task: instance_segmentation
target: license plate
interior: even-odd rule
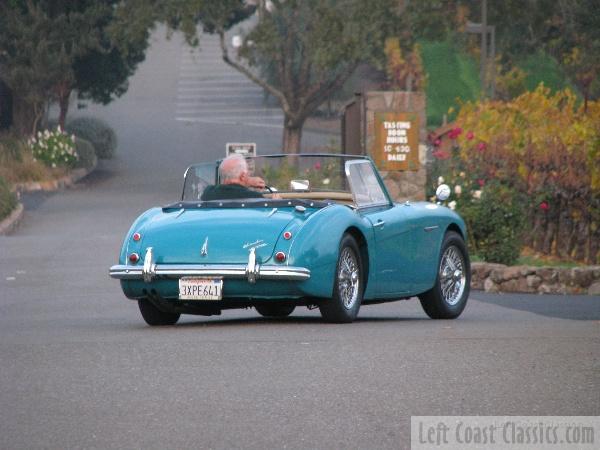
[[[201,278],[186,277],[179,279],[179,300],[222,300],[222,294],[223,280],[220,278]]]

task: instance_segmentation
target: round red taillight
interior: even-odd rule
[[[280,251],[275,254],[275,259],[279,262],[283,262],[286,260],[286,256],[285,253]]]
[[[283,234],[284,239],[288,240],[291,239],[292,235],[293,234],[289,231],[285,231]]]
[[[133,253],[129,255],[129,261],[132,263],[136,263],[138,262],[140,258],[138,254],[137,253]]]
[[[137,242],[140,241],[141,237],[141,234],[137,232],[135,234],[134,232],[132,239],[133,237],[133,240]]]

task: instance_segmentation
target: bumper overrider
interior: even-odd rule
[[[154,280],[167,278],[176,279],[192,276],[207,277],[239,278],[246,278],[249,283],[255,283],[257,279],[276,280],[302,281],[310,278],[310,270],[302,267],[271,265],[261,265],[256,262],[255,248],[249,250],[248,265],[236,264],[154,264],[154,254],[151,246],[146,251],[143,267],[139,267],[128,265],[117,265],[110,267],[109,276],[116,279],[129,280],[143,279],[147,284]]]

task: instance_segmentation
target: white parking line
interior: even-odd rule
[[[195,92],[218,92],[222,91],[231,93],[232,92],[262,92],[262,89],[255,86],[250,86],[246,87],[242,87],[230,88],[225,87],[221,88],[217,87],[196,87],[192,89],[188,87],[184,87],[178,88],[178,91],[188,90],[192,90]]]
[[[233,109],[225,108],[219,109],[207,108],[209,109],[201,108],[182,108],[184,109],[178,107],[177,110],[179,112],[192,113],[204,113],[208,114],[223,113],[242,113],[242,114],[254,112],[261,112],[267,114],[273,112],[281,113],[281,108],[257,108],[239,109],[231,108]]]
[[[191,123],[204,123],[211,124],[234,125],[240,125],[257,127],[274,128],[281,129],[284,125],[279,125],[267,123],[246,122],[238,121],[227,119],[222,120],[212,119],[186,118],[176,117],[176,121],[186,122]]]

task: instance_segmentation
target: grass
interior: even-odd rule
[[[448,113],[449,108],[453,107],[457,109],[460,101],[472,101],[478,99],[480,92],[479,67],[476,59],[469,55],[460,51],[450,42],[436,42],[422,41],[421,45],[423,64],[428,77],[426,86],[427,104],[427,118],[428,128],[436,128],[442,124],[444,114]],[[533,90],[542,82],[554,92],[569,87],[577,92],[554,59],[543,52],[539,52],[516,61],[516,65],[527,73],[525,83],[528,90]]]
[[[521,255],[513,265],[516,266],[550,267],[557,267],[572,268],[586,265],[584,264],[572,261],[561,260],[555,257],[536,254],[531,249],[525,248],[521,253]],[[482,258],[475,254],[471,254],[470,257],[471,262],[485,262]]]
[[[428,77],[426,86],[427,104],[427,119],[428,127],[439,127],[442,123],[443,115],[447,113],[450,107],[458,108],[458,99],[463,101],[476,100],[479,95],[479,77],[478,68],[475,60],[467,55],[460,52],[449,42],[434,42],[422,41],[421,46],[423,64]]]
[[[37,182],[54,180],[66,174],[66,169],[62,168],[51,169],[40,162],[34,160],[28,145],[23,141],[9,134],[2,134],[0,137],[0,177],[4,178],[9,185],[25,182]]]

